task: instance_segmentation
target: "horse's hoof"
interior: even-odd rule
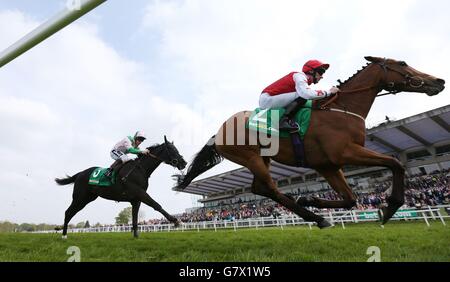
[[[384,207],[378,210],[378,215],[382,225],[384,225],[390,220],[397,210],[398,208],[396,207],[392,208],[394,207],[386,206],[388,207]]]
[[[323,219],[323,220],[317,223],[317,226],[321,229],[328,228],[333,226],[330,222],[325,219]]]
[[[67,238],[67,235],[63,235],[62,238],[64,240],[68,239]]]

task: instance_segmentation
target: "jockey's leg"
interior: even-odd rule
[[[107,170],[104,175],[110,178],[111,178],[113,170],[117,175],[121,166],[130,160],[131,160],[129,156],[119,151],[114,150],[111,152],[111,156],[115,161]]]
[[[303,98],[300,97],[296,99],[286,107],[286,111],[284,113],[280,118],[280,122],[279,129],[282,130],[288,130],[296,132],[299,130],[299,125],[295,122],[294,118],[298,111],[303,107],[307,100]]]
[[[104,175],[110,178],[112,175],[113,170],[117,175],[117,168],[122,164],[122,160],[120,159],[116,160],[115,161],[105,172]]]
[[[286,108],[285,112],[280,118],[280,123],[279,128],[285,130],[293,131],[295,132],[299,130],[298,124],[292,121],[299,109],[304,106],[307,100],[303,98],[298,96],[297,92],[292,92],[271,96],[267,93],[263,93],[260,97],[259,104],[261,109],[266,109],[283,107]]]

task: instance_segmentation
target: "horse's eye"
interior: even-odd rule
[[[404,61],[400,61],[399,64],[401,66],[402,66],[406,67],[407,65],[408,64]]]

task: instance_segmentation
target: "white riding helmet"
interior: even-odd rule
[[[146,138],[145,133],[142,131],[137,131],[135,134],[134,139],[138,138],[143,139],[145,140]]]

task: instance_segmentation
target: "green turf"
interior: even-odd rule
[[[68,234],[68,240],[62,240],[60,234],[46,234],[6,233],[0,234],[0,261],[66,261],[70,256],[66,253],[69,246],[77,246],[81,251],[81,261],[230,261],[347,261],[366,261],[370,257],[366,253],[368,246],[378,246],[381,251],[381,261],[450,261],[450,225],[444,226],[439,222],[432,222],[430,228],[423,222],[391,222],[382,229],[378,224],[370,223],[346,225],[346,230],[339,225],[330,229],[320,230],[315,227],[311,230],[307,227],[271,228],[257,229],[240,229],[236,232],[232,230],[208,231],[141,233],[140,239],[134,239],[130,233],[112,233]]]

